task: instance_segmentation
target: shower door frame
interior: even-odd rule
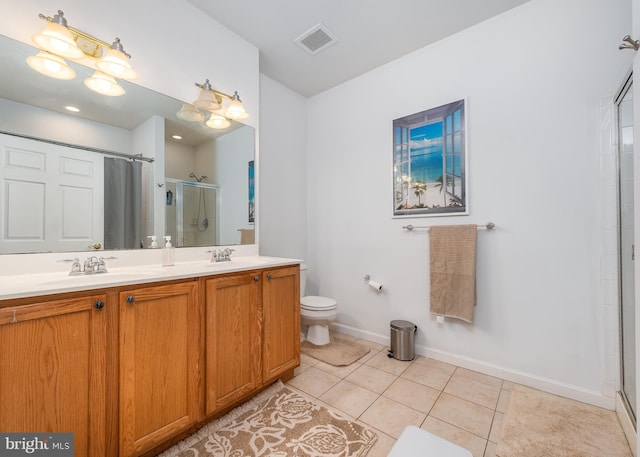
[[[625,302],[623,294],[624,280],[623,269],[624,271],[623,259],[624,255],[630,255],[633,263],[635,259],[635,239],[632,240],[632,246],[630,250],[623,245],[623,212],[622,208],[623,204],[622,173],[622,150],[623,144],[619,119],[619,108],[622,101],[629,93],[633,98],[633,72],[629,71],[619,89],[614,96],[614,129],[616,137],[615,145],[616,149],[617,173],[617,201],[618,213],[617,217],[618,231],[618,290],[619,328],[620,394],[624,406],[635,428],[637,420],[635,405],[631,405],[630,399],[625,388],[625,373],[629,370],[625,370],[624,318],[623,309]],[[637,349],[635,343],[635,337],[637,333],[635,326],[636,319],[634,315],[634,346],[630,348],[637,365]],[[634,377],[634,396],[637,396],[636,365],[631,372]],[[630,278],[635,291],[635,272]],[[635,175],[635,164],[630,171]],[[633,293],[633,305],[635,310],[635,297]],[[636,197],[632,188],[631,198]],[[635,147],[632,154],[635,163]]]
[[[221,189],[219,185],[206,183],[180,180],[181,179],[165,178],[165,182],[170,182],[175,184],[176,192],[175,198],[176,210],[176,231],[178,239],[174,241],[174,246],[179,247],[184,247],[184,215],[183,211],[184,199],[184,194],[183,190],[184,186],[193,187],[200,189],[216,190],[216,203],[215,226],[215,241],[213,245],[218,245],[220,237],[220,225],[221,203]]]

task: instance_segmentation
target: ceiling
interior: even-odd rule
[[[312,96],[423,47],[527,2],[528,0],[273,0],[245,0],[239,1],[217,0],[187,0],[191,3],[255,46],[260,50],[260,72],[306,97]],[[337,42],[312,56],[294,41],[319,23],[337,38]]]

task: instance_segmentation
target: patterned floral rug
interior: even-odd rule
[[[359,457],[365,456],[375,442],[377,436],[367,428],[349,420],[336,413],[316,404],[310,399],[278,382],[248,402],[219,419],[208,424],[195,434],[162,453],[160,457]]]

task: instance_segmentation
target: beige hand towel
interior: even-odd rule
[[[241,233],[241,239],[240,244],[254,244],[255,242],[255,229],[239,229]]]
[[[430,311],[435,314],[460,319],[469,323],[473,322],[473,315],[476,302],[476,255],[477,225],[457,225],[455,226],[433,226],[429,228],[430,266]]]

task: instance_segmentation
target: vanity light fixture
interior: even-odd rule
[[[69,26],[63,12],[59,9],[57,14],[52,18],[39,13],[39,18],[49,23],[41,33],[33,35],[32,39],[41,50],[36,56],[29,57],[27,61],[31,68],[45,75],[60,79],[73,79],[75,72],[65,63],[64,58],[75,59],[88,58],[94,60],[98,72],[84,82],[90,89],[106,95],[121,95],[126,92],[118,85],[114,78],[129,80],[137,78],[137,74],[132,68],[129,62],[131,56],[125,52],[119,38],[111,44]]]
[[[77,45],[76,40],[68,27],[66,18],[64,18],[64,14],[61,10],[52,18],[47,18],[40,13],[39,17],[48,21],[48,24],[42,32],[32,36],[32,40],[42,49],[65,58],[76,59],[81,59],[84,55],[83,51]]]
[[[205,124],[208,127],[216,129],[224,129],[231,125],[229,119],[244,119],[248,117],[237,91],[232,96],[214,89],[207,78],[203,84],[195,83],[195,85],[201,89],[199,96],[192,104],[183,104],[181,109],[176,113],[177,117],[183,120],[193,122],[201,122],[205,117],[199,110],[207,111],[211,113]],[[220,112],[223,110],[223,103],[225,99],[229,100],[229,104],[224,113]]]
[[[209,111],[214,111],[219,110],[222,106],[210,84],[209,80],[207,79],[204,84],[195,83],[197,87],[201,87],[201,91],[198,99],[193,102],[193,105],[198,108]]]
[[[227,107],[226,116],[230,118],[240,120],[249,117],[244,108],[237,91],[235,91],[228,108]]]
[[[121,79],[132,80],[137,78],[137,73],[132,68],[129,62],[130,56],[125,53],[119,38],[115,38],[115,40],[106,54],[96,63],[96,67],[102,72]]]

